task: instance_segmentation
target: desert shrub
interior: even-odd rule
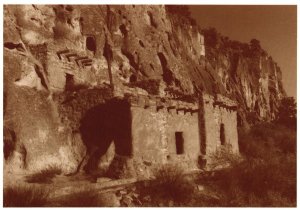
[[[217,185],[222,192],[226,196],[224,200],[224,206],[273,206],[273,195],[283,201],[285,200],[289,202],[282,203],[283,206],[288,206],[295,202],[296,188],[296,171],[295,164],[289,163],[284,166],[281,161],[276,160],[271,162],[262,162],[255,159],[251,159],[237,165],[220,173]]]
[[[49,193],[45,188],[33,187],[32,186],[28,187],[21,187],[17,186],[19,187],[10,187],[4,188],[3,202],[3,206],[6,207],[42,207],[46,204]]]
[[[155,172],[155,179],[148,189],[151,195],[151,196],[158,197],[164,201],[172,199],[173,200],[177,202],[183,202],[188,200],[193,193],[194,189],[194,182],[187,177],[183,175],[183,170],[177,166],[178,167],[171,165],[167,165],[160,168]]]
[[[217,189],[224,196],[222,206],[296,206],[296,156],[295,152],[296,138],[295,131],[277,124],[263,123],[253,127],[249,132],[239,132],[240,147],[240,151],[244,156],[244,160],[240,163],[219,173],[216,185]]]
[[[241,157],[237,154],[232,151],[232,149],[231,145],[225,145],[223,146],[218,148],[218,150],[214,153],[210,155],[209,159],[211,160],[208,166],[210,169],[211,170],[217,169],[219,168],[230,167],[230,166],[238,164],[241,160]]]
[[[240,130],[239,133],[239,144],[241,153],[247,157],[260,158],[265,158],[274,154],[272,153],[283,153],[287,154],[296,152],[296,129],[290,129],[286,127],[279,124],[271,123],[262,123],[258,124],[251,128],[251,130],[247,132]]]
[[[277,122],[288,127],[296,128],[297,120],[297,107],[295,99],[292,97],[285,97],[280,101],[280,105],[278,109],[277,118]]]
[[[56,165],[51,165],[34,174],[30,175],[26,177],[26,181],[29,183],[52,183],[52,179],[57,175],[60,175],[62,172],[60,167]]]

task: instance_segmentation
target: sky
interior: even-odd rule
[[[255,38],[259,40],[262,46],[279,66],[281,69],[283,76],[283,84],[288,96],[292,96],[296,98],[297,85],[296,84],[297,77],[296,73],[297,69],[297,7],[292,5],[288,6],[284,6],[280,5],[276,6],[270,5],[259,5],[261,6],[249,5],[245,6],[239,5],[191,5],[190,8],[192,16],[197,22],[199,26],[203,28],[210,27],[215,27],[217,31],[233,40],[248,42],[253,38]]]

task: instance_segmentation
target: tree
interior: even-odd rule
[[[297,111],[295,99],[292,97],[286,97],[282,99],[278,110],[277,118],[277,122],[286,126],[291,127],[296,127],[296,117]]]
[[[260,43],[260,41],[256,39],[252,39],[250,42],[250,56],[253,57],[259,57],[261,55],[262,49]]]
[[[191,25],[196,26],[197,24],[195,19],[193,19],[188,5],[166,5],[165,8],[166,8],[166,12],[169,14],[177,16],[182,21],[187,20]]]
[[[259,40],[255,39],[251,39],[250,43],[251,47],[251,48],[256,49],[261,49],[260,42]]]
[[[210,27],[206,29],[204,29],[201,31],[204,36],[205,45],[213,48],[216,48],[219,41],[219,38],[220,36],[215,28],[211,27]]]

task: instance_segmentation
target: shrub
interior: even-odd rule
[[[273,153],[283,153],[287,154],[296,152],[296,131],[293,129],[289,129],[279,124],[269,123],[263,123],[255,125],[249,132],[239,130],[239,140],[240,152],[244,154],[246,157],[259,158],[264,158],[275,155]]]
[[[8,187],[4,189],[4,193],[3,202],[4,207],[42,207],[46,204],[49,193],[45,188],[31,187],[33,186],[27,187],[21,187],[17,186],[19,187]]]
[[[211,170],[227,167],[238,164],[240,161],[240,156],[237,154],[233,153],[231,145],[224,145],[226,146],[219,147],[217,151],[211,155],[210,156],[211,161],[210,162],[208,166],[210,169]]]
[[[196,20],[191,17],[191,13],[189,7],[186,5],[167,5],[165,6],[167,14],[170,15],[177,17],[178,21],[182,22],[183,23],[188,23],[192,25],[196,25]]]
[[[282,125],[267,123],[262,123],[253,127],[249,132],[239,132],[240,148],[240,152],[244,155],[244,159],[241,163],[233,165],[233,167],[222,171],[218,175],[218,180],[216,184],[217,188],[224,197],[222,206],[296,206],[296,164],[295,143],[296,139],[295,130],[288,129]]]
[[[288,163],[285,167],[281,161],[265,162],[257,161],[257,159],[252,159],[235,166],[220,173],[217,185],[223,194],[226,195],[224,206],[271,206],[275,204],[271,202],[275,199],[271,196],[276,194],[276,197],[281,199],[282,201],[287,200],[287,203],[282,203],[282,206],[289,206],[296,201],[295,194],[296,196],[296,171],[293,165]]]
[[[294,98],[292,97],[286,97],[281,100],[280,105],[278,109],[277,118],[277,122],[288,127],[291,127],[296,128],[297,120],[297,106]]]
[[[194,189],[194,182],[188,179],[184,176],[183,171],[182,169],[175,166],[170,165],[166,165],[159,169],[155,172],[155,177],[156,177],[153,183],[150,187],[149,191],[154,197],[158,197],[166,201],[169,199],[171,199],[177,202],[180,202],[187,201],[193,193]]]
[[[26,181],[29,183],[52,183],[52,179],[57,175],[60,175],[62,172],[60,168],[56,165],[51,165],[46,168],[41,170],[40,172],[30,175],[26,177]]]

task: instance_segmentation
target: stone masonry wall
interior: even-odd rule
[[[131,113],[132,111],[132,130],[133,152],[133,156],[144,165],[144,169],[148,166],[155,166],[168,163],[177,163],[190,168],[196,168],[198,159],[200,152],[199,134],[198,127],[198,108],[196,104],[170,100],[166,101],[159,98],[151,98],[145,97],[134,103],[132,101]],[[175,132],[182,132],[184,141],[183,146],[184,151],[183,154],[177,154],[176,151]],[[143,99],[148,101],[146,103],[142,101]],[[139,170],[143,170],[141,164]]]
[[[210,155],[217,151],[217,149],[221,146],[231,145],[232,151],[236,153],[239,151],[238,144],[237,121],[237,114],[236,109],[237,105],[232,101],[227,98],[223,97],[220,95],[213,96],[209,95],[203,95],[203,108],[204,116],[203,118],[205,126],[205,138],[206,136],[205,144],[206,146],[204,151],[205,155]],[[225,141],[223,145],[222,145],[221,140],[221,127],[222,123],[224,127],[224,133]]]

